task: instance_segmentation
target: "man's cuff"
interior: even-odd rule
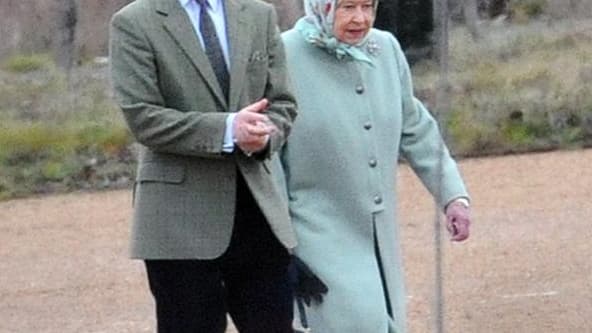
[[[235,144],[233,138],[234,138],[233,125],[234,119],[236,115],[236,113],[230,113],[226,119],[226,125],[222,151],[226,153],[231,153],[233,152],[235,148]]]

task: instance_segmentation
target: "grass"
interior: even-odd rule
[[[0,83],[0,109],[0,200],[40,193],[59,191],[67,191],[84,188],[100,188],[129,182],[134,171],[134,162],[130,150],[132,139],[117,108],[112,102],[107,81],[107,68],[80,68],[75,71],[69,85],[63,75],[52,66],[42,66],[31,72],[4,71]],[[1,67],[14,69],[13,65],[5,65]],[[8,63],[14,64],[9,58]]]
[[[447,120],[453,150],[459,155],[469,156],[586,146],[592,145],[592,87],[589,83],[592,77],[592,21],[568,22],[534,22],[517,26],[488,26],[482,40],[474,41],[462,27],[453,30],[451,42],[451,71],[450,76],[452,108]],[[418,94],[433,104],[437,82],[436,65],[428,61],[413,68]]]
[[[515,22],[528,22],[532,18],[541,16],[544,12],[549,3],[545,0],[515,0],[510,2],[509,6],[510,12],[512,17]]]
[[[16,73],[25,73],[37,71],[42,69],[47,68],[53,67],[53,62],[48,54],[36,54],[24,55],[18,54],[20,55],[14,55],[8,58],[4,63],[2,67],[5,71]]]

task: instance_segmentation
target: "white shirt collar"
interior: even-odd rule
[[[213,12],[217,12],[218,9],[221,5],[221,1],[223,0],[206,0],[208,3],[210,7]],[[184,7],[187,7],[190,3],[194,2],[195,4],[195,0],[179,0],[180,4]]]

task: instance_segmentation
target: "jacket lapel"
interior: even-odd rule
[[[230,58],[230,83],[229,100],[230,110],[238,111],[241,87],[245,78],[245,74],[248,57],[249,45],[252,42],[248,39],[249,35],[249,30],[248,23],[243,14],[244,6],[241,0],[225,0],[226,19]]]
[[[164,27],[171,37],[183,51],[197,70],[202,76],[220,103],[226,108],[227,104],[226,100],[212,68],[206,55],[201,47],[195,31],[191,22],[185,11],[181,6],[177,0],[169,0],[167,1],[161,1],[157,2],[157,12],[164,16],[163,23]]]

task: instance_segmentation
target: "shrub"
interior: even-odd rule
[[[44,127],[38,124],[26,128],[0,132],[0,164],[4,180],[0,180],[0,200],[8,198],[25,196],[34,193],[41,193],[88,188],[101,188],[115,185],[122,186],[127,185],[132,176],[135,165],[130,149],[131,138],[125,127],[121,126],[108,130],[98,130],[97,126],[74,128]]]
[[[510,14],[512,18],[515,22],[523,23],[533,18],[538,17],[544,13],[547,6],[548,5],[546,0],[514,0],[510,2]]]
[[[468,156],[553,149],[563,147],[588,146],[592,144],[592,87],[589,83],[592,76],[592,67],[588,65],[592,55],[591,38],[588,34],[574,30],[573,26],[557,24],[552,28],[534,22],[526,25],[490,31],[479,43],[470,40],[464,32],[453,31],[451,42],[450,76],[451,92],[451,112],[446,123],[450,137],[451,149],[457,154]],[[413,68],[417,93],[424,102],[436,95],[437,78],[437,65],[423,62]],[[578,27],[583,31],[592,27],[592,21],[588,26]]]
[[[132,176],[135,162],[130,149],[132,139],[119,111],[112,101],[105,68],[87,67],[75,68],[68,85],[65,75],[53,69],[27,73],[2,72],[0,78],[0,151],[0,200],[40,193],[87,188],[98,188],[113,186],[124,186]]]

